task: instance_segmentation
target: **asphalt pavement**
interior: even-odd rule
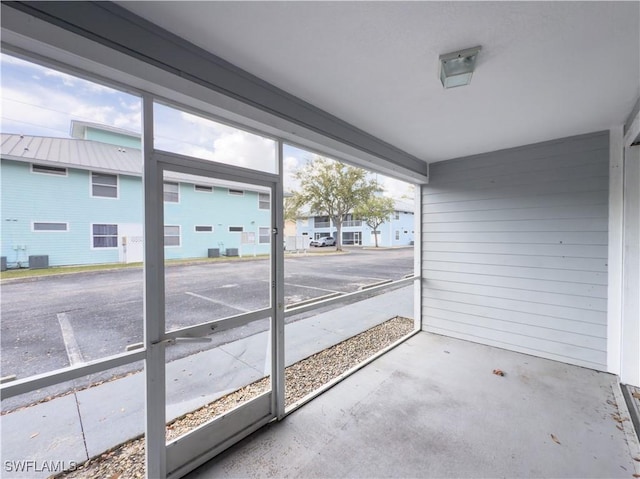
[[[143,268],[120,269],[42,277],[2,282],[0,371],[2,377],[13,376],[19,379],[124,352],[127,347],[143,341]],[[167,267],[165,276],[166,314],[166,330],[176,329],[269,306],[270,289],[270,260],[258,259],[249,261],[229,261],[203,262]],[[413,248],[377,250],[351,249],[345,254],[331,254],[336,248],[313,248],[306,254],[289,253],[285,260],[285,300],[288,305],[330,294],[349,293],[382,280],[398,280],[413,271]],[[2,402],[2,410],[12,409],[84,384],[77,381],[73,384],[63,384]],[[210,344],[169,350],[168,355],[171,360],[238,339],[237,330],[218,334]],[[124,375],[140,369],[141,364],[132,364],[87,378],[84,382],[104,380],[116,375]],[[268,321],[252,323],[246,333],[256,333],[267,329]],[[301,320],[313,313],[288,318],[288,322]]]
[[[29,407],[21,408],[3,415],[0,419],[3,477],[37,478],[50,476],[53,468],[80,463],[144,432],[144,372],[140,371],[115,380],[109,381]],[[269,373],[268,331],[251,332],[245,328],[241,338],[167,362],[167,420],[178,417],[264,376]],[[317,313],[287,324],[285,330],[285,361],[289,365],[395,316],[413,317],[413,287],[410,285],[328,311]],[[15,470],[20,463],[22,470]]]

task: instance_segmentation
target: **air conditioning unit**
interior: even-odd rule
[[[29,269],[45,269],[49,267],[49,260],[48,255],[29,255]]]
[[[239,248],[227,248],[226,251],[226,256],[230,257],[235,256],[235,257],[239,256],[238,249]]]
[[[218,248],[209,248],[208,251],[208,257],[211,258],[216,258],[220,257],[220,249]]]

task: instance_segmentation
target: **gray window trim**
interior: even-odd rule
[[[180,225],[175,225],[165,224],[163,228],[164,236],[163,235],[164,247],[167,248],[174,248],[181,247],[182,245],[182,229]],[[178,228],[178,234],[176,235],[173,234],[169,235],[166,234],[166,229],[167,227],[171,227]],[[178,244],[176,245],[170,244],[172,245],[167,245],[166,242],[166,238],[168,237],[173,238],[177,237],[178,239]]]
[[[91,250],[113,250],[118,248],[118,244],[119,230],[117,223],[90,223],[90,234]],[[116,226],[116,235],[94,235],[94,226],[104,226]],[[110,238],[115,236],[116,240],[116,246],[94,246],[95,243],[94,240],[97,237],[108,237]]]
[[[31,231],[37,233],[65,233],[69,232],[69,222],[41,221],[33,221],[31,224]],[[64,225],[66,229],[37,229],[35,225]]]
[[[105,173],[101,172],[91,171],[89,176],[90,178],[90,195],[92,198],[115,199],[119,199],[120,188],[119,181],[119,174]],[[94,175],[98,175],[109,176],[115,177],[116,181],[115,185],[99,183],[94,182]],[[95,194],[95,186],[107,188],[111,188],[115,189],[115,196],[109,196],[99,195]]]
[[[271,242],[271,228],[267,226],[263,226],[265,227],[259,227],[258,230],[258,244],[270,244]],[[267,237],[267,241],[262,241],[263,237]],[[266,230],[266,234],[262,234],[262,230]]]
[[[163,202],[170,203],[180,203],[181,196],[180,193],[180,184],[179,182],[171,181],[163,181]],[[176,185],[177,187],[177,192],[169,192],[171,195],[176,194],[177,196],[177,200],[175,201],[171,200],[167,200],[167,192],[164,187],[168,185]]]
[[[59,176],[64,177],[68,176],[68,168],[36,163],[31,163],[31,173],[35,174],[39,174],[53,176]],[[44,169],[40,171],[36,169]]]
[[[261,210],[270,210],[271,204],[270,195],[267,193],[258,193],[258,208]],[[266,199],[260,198],[262,197],[266,197]],[[262,206],[266,205],[266,207]]]

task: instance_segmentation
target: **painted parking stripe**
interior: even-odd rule
[[[322,288],[303,285],[299,284],[285,283],[285,286],[297,287],[311,289],[326,292],[343,294],[343,292],[339,291]],[[265,282],[270,282],[268,283],[272,282],[268,280],[263,280]]]
[[[64,343],[69,360],[71,366],[85,362],[78,344],[76,340],[74,332],[66,313],[58,313],[57,316],[60,326]]]
[[[244,312],[248,312],[252,311],[250,309],[246,309],[241,307],[229,304],[219,301],[213,299],[196,293],[186,291],[185,294],[202,299],[215,304],[234,309]]]

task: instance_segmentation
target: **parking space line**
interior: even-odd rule
[[[343,293],[340,291],[332,290],[323,288],[308,286],[299,284],[295,284],[285,283],[285,286],[292,286],[310,289],[326,292],[333,293]]]
[[[252,310],[232,305],[219,301],[213,299],[196,293],[186,291],[185,294],[202,299],[215,304],[234,309],[244,312],[249,312]]]
[[[66,313],[58,313],[57,318],[59,322],[66,350],[69,360],[71,366],[85,362],[78,344],[76,340],[74,332]]]
[[[302,288],[312,289],[325,292],[334,293],[338,293],[342,294],[345,292],[322,288],[298,284],[294,284],[285,282],[285,286],[299,287]],[[261,280],[265,282],[271,282],[268,280]]]

